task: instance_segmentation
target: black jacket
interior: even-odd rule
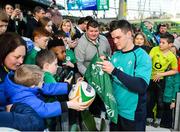
[[[35,28],[38,27],[39,23],[38,22],[35,18],[31,18],[27,23],[26,32],[25,31],[25,36],[32,39],[32,35]]]

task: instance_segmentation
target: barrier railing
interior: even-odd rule
[[[175,116],[174,129],[176,131],[180,131],[180,91],[178,94],[177,92],[176,105]]]

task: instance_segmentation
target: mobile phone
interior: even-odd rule
[[[72,71],[70,71],[66,78],[67,80],[73,76],[74,72]]]
[[[15,9],[20,9],[20,4],[15,4]]]

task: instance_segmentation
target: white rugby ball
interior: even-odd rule
[[[84,103],[88,108],[90,105],[93,101],[95,97],[95,92],[94,88],[90,86],[87,82],[83,81],[80,81],[75,84],[77,85],[74,85],[69,94],[69,100],[71,100],[75,98],[78,98],[78,102],[81,102]]]

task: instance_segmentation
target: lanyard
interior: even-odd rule
[[[3,65],[4,70],[8,73],[10,71]]]
[[[98,56],[100,56],[99,49],[98,50],[99,44],[99,37],[96,39],[95,44],[94,41],[90,40],[85,33],[86,40],[87,39],[91,44],[92,42],[93,46],[95,46],[96,47]]]

